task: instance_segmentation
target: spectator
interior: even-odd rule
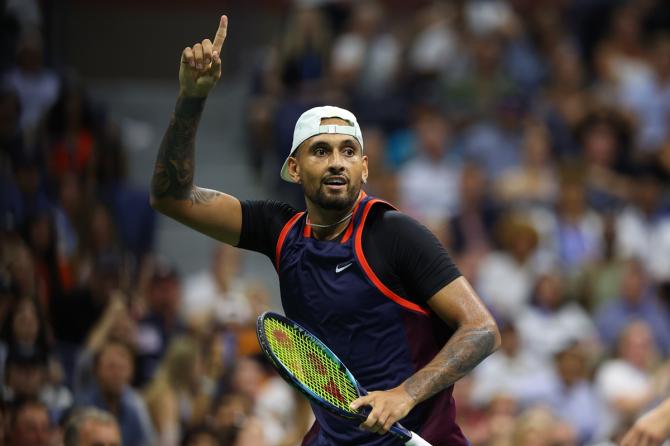
[[[460,163],[456,159],[450,138],[450,124],[442,112],[434,106],[429,105],[416,107],[413,122],[413,129],[416,140],[416,157],[404,164],[398,173],[400,207],[406,212],[425,223],[438,228],[445,226],[448,218],[452,216],[458,209],[458,185],[461,172]]]
[[[181,305],[182,295],[180,278],[175,268],[159,262],[156,266],[149,287],[146,298],[146,312],[138,322],[136,345],[138,349],[138,357],[136,383],[140,386],[145,385],[154,374],[169,344],[171,337],[183,330],[184,326],[179,311]]]
[[[149,446],[154,444],[155,440],[154,430],[144,402],[141,397],[130,385],[133,372],[133,353],[127,345],[116,341],[107,341],[93,359],[87,364],[79,364],[93,374],[93,384],[88,388],[80,390],[79,394],[75,395],[79,407],[91,406],[108,411],[116,417],[121,430],[122,442],[123,446]]]
[[[616,221],[617,247],[618,253],[622,258],[635,257],[644,262],[645,267],[652,279],[657,281],[670,280],[670,215],[667,205],[663,198],[663,179],[652,165],[640,167],[636,175],[636,180],[632,188],[633,195],[631,200],[618,216]]]
[[[653,153],[659,150],[662,144],[670,135],[665,124],[670,118],[670,55],[670,37],[666,34],[658,34],[652,39],[650,53],[651,71],[646,75],[637,76],[631,79],[624,79],[621,88],[620,104],[626,109],[634,114],[639,128],[637,136],[637,147],[641,154]]]
[[[14,351],[10,350],[5,369],[6,376],[3,391],[3,401],[11,403],[27,399],[39,401],[47,406],[51,420],[55,421],[59,420],[62,414],[72,406],[73,400],[72,395],[68,389],[50,381],[49,368],[49,360],[44,352],[34,351],[29,353],[24,351]]]
[[[488,177],[496,180],[504,173],[510,170],[518,169],[522,162],[521,149],[523,138],[523,123],[527,111],[524,97],[518,95],[508,94],[497,99],[490,107],[491,115],[473,122],[462,134],[462,142],[464,154],[467,158],[475,161],[484,167]]]
[[[47,377],[47,358],[45,352],[36,350],[29,352],[18,350],[14,351],[10,350],[5,367],[6,374],[3,391],[3,400],[8,403],[16,402],[25,399],[39,400],[40,392],[45,384]]]
[[[575,303],[568,300],[559,273],[543,273],[537,280],[531,300],[531,305],[521,312],[517,320],[517,324],[520,336],[525,349],[530,353],[548,359],[554,356],[571,341],[580,341],[588,343],[592,350],[598,343],[596,328],[586,312]],[[537,336],[540,332],[543,336]]]
[[[71,384],[74,374],[75,363],[82,347],[89,333],[102,316],[115,292],[119,291],[122,277],[120,259],[115,256],[104,256],[95,260],[88,280],[81,284],[71,293],[54,301],[50,307],[52,325],[56,340],[55,349],[61,360],[65,369],[66,383]]]
[[[49,419],[47,407],[43,404],[34,400],[26,400],[18,403],[13,407],[9,425],[9,446],[51,446],[51,432],[52,428]]]
[[[626,260],[618,256],[615,248],[617,236],[615,217],[611,214],[605,214],[603,221],[603,228],[601,245],[601,251],[598,257],[585,265],[581,273],[577,273],[573,284],[577,298],[581,305],[591,313],[608,301],[616,297],[619,291],[619,282],[626,265]]]
[[[96,324],[91,329],[84,344],[78,354],[73,386],[75,393],[80,394],[94,386],[95,377],[91,369],[94,358],[109,341],[116,341],[132,347],[136,337],[136,326],[133,319],[131,319],[124,297],[121,293],[115,292],[112,296],[103,313]]]
[[[586,69],[576,47],[565,40],[554,45],[548,55],[549,68],[549,79],[542,95],[539,95],[538,115],[545,121],[550,134],[551,146],[556,157],[563,160],[580,156],[576,136],[573,131],[576,127],[586,116],[593,106],[589,91],[585,88],[586,80]]]
[[[454,63],[461,50],[461,44],[457,27],[455,21],[457,14],[455,9],[459,7],[451,3],[432,2],[415,13],[416,30],[408,48],[408,59],[410,74],[416,78],[414,82],[433,82]]]
[[[145,401],[157,433],[158,443],[162,446],[174,446],[178,445],[183,432],[204,422],[211,394],[214,386],[209,377],[205,376],[201,348],[196,339],[185,337],[172,339],[164,357],[152,380],[148,385],[144,393]],[[209,389],[205,390],[207,384]]]
[[[48,352],[47,329],[47,325],[46,320],[36,300],[29,297],[24,297],[15,300],[12,304],[4,324],[0,333],[1,338],[0,345],[0,370],[4,370],[4,361],[7,356],[8,352],[12,350],[26,354],[31,354],[36,352],[40,352],[44,353]]]
[[[56,74],[44,66],[43,53],[43,38],[36,27],[25,31],[19,41],[17,51],[17,66],[6,74],[5,82],[16,91],[20,99],[21,105],[20,125],[21,129],[31,132],[33,141],[36,136],[35,132],[46,112],[57,99],[60,81]]]
[[[92,109],[89,102],[86,98],[84,88],[75,81],[71,79],[62,83],[57,100],[53,105],[48,114],[46,120],[49,147],[47,148],[48,166],[51,178],[58,180],[67,172],[73,172],[83,183],[88,184],[92,179],[93,169],[97,151]],[[90,189],[91,184],[84,190]]]
[[[181,311],[186,321],[208,316],[213,318],[218,325],[234,324],[245,324],[251,322],[253,316],[250,305],[245,294],[246,290],[245,282],[240,278],[241,252],[235,248],[225,244],[217,244],[212,255],[212,262],[209,270],[198,273],[186,279],[184,294]]]
[[[548,409],[539,407],[533,407],[522,413],[516,422],[513,431],[511,444],[515,446],[548,446],[560,444],[562,446],[578,446],[577,439],[573,431],[567,424],[557,421]]]
[[[252,398],[240,392],[221,394],[213,412],[214,415],[213,424],[217,432],[222,443],[238,446],[263,446],[265,442],[263,427],[260,420],[253,413],[254,402]]]
[[[373,0],[366,0],[353,3],[348,30],[339,36],[333,43],[331,68],[332,78],[347,95],[352,97],[352,107],[361,121],[379,125],[392,125],[401,120],[398,114],[402,112],[398,105],[399,99],[397,95],[393,95],[398,69],[400,65],[400,46],[394,35],[385,28],[388,20],[381,4]]]
[[[589,207],[586,201],[586,191],[582,181],[568,178],[562,182],[558,199],[557,210],[553,223],[553,232],[552,237],[556,245],[553,250],[556,254],[560,266],[568,277],[573,277],[587,263],[597,258],[602,249],[600,245],[602,238],[602,222],[600,216]]]
[[[650,75],[650,67],[646,59],[642,36],[642,9],[639,4],[631,3],[621,5],[613,11],[608,34],[598,46],[594,59],[597,75],[603,89],[602,94],[607,95],[611,98],[615,98],[621,85],[626,82],[637,82]]]
[[[502,204],[519,208],[536,206],[547,208],[554,204],[559,191],[558,176],[552,154],[552,149],[548,130],[542,123],[532,122],[525,125],[521,149],[523,153],[522,163],[517,167],[511,169],[501,175],[495,185],[495,196]]]
[[[632,129],[629,124],[617,110],[607,109],[601,109],[588,114],[575,128],[576,137],[582,153],[586,181],[588,204],[599,212],[616,210],[625,200],[629,199],[630,191],[629,179],[623,174],[630,165],[629,158],[630,154]]]
[[[451,248],[450,252],[459,255],[472,255],[479,258],[494,248],[494,241],[492,237],[493,230],[500,214],[496,204],[490,199],[489,186],[485,173],[479,165],[472,163],[466,163],[463,168],[459,184],[459,195],[460,209],[450,220],[447,246]]]
[[[530,300],[532,287],[538,276],[543,265],[538,261],[537,250],[539,239],[537,231],[519,215],[508,214],[498,222],[495,229],[496,235],[501,248],[486,255],[478,265],[476,287],[485,301],[498,316],[510,319],[516,317]],[[504,288],[499,285],[505,283]]]
[[[646,322],[651,330],[655,343],[663,354],[670,352],[670,320],[666,309],[661,306],[655,293],[649,282],[644,268],[639,261],[632,260],[628,262],[620,281],[619,296],[604,304],[595,314],[595,321],[602,340],[606,346],[613,348],[624,327],[637,318]]]
[[[255,356],[241,357],[237,361],[232,378],[233,389],[253,399],[254,405],[253,413],[260,420],[266,446],[278,446],[287,438],[292,436],[292,426],[299,421],[292,417],[296,406],[294,393],[283,380],[276,375],[262,355],[259,354]]]
[[[576,437],[578,444],[588,444],[592,441],[598,439],[601,434],[605,422],[603,403],[590,380],[589,359],[588,350],[578,343],[571,343],[558,350],[554,357],[555,371],[549,382],[546,402],[558,418],[570,426]]]
[[[93,408],[84,408],[74,413],[68,420],[66,424],[63,437],[64,446],[94,446],[98,445],[115,446],[121,446],[121,436],[118,424],[115,418],[108,412]]]
[[[624,425],[628,420],[637,416],[645,408],[657,398],[653,384],[653,372],[657,358],[657,352],[649,325],[640,320],[629,323],[622,331],[617,343],[615,356],[603,363],[596,374],[595,381],[599,393],[607,405],[608,412],[604,415],[610,417],[609,431],[614,431]]]

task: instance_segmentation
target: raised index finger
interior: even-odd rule
[[[225,40],[227,34],[228,18],[225,14],[220,19],[220,23],[213,41],[212,50],[220,54],[222,46]]]

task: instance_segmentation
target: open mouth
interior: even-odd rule
[[[343,176],[336,175],[338,176],[331,176],[323,180],[323,184],[328,188],[337,190],[338,189],[342,189],[346,187],[348,182],[346,178]]]

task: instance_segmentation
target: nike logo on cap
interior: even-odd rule
[[[345,264],[340,264],[336,266],[335,272],[338,273],[342,272],[353,264],[353,262],[349,262]]]

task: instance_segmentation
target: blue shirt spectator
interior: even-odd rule
[[[638,319],[644,320],[650,327],[655,341],[662,354],[667,355],[670,350],[670,317],[666,309],[662,307],[656,295],[648,290],[645,273],[640,263],[632,260],[627,266],[622,278],[620,296],[606,303],[597,311],[595,316],[596,324],[602,339],[606,346],[610,347],[614,346],[623,328],[631,322]]]
[[[133,369],[133,357],[126,345],[119,342],[108,341],[95,356],[88,350],[84,351],[78,362],[79,387],[76,396],[76,402],[78,407],[92,406],[108,411],[116,417],[120,427],[124,446],[154,446],[155,434],[147,409],[143,400],[140,396],[130,385]]]

